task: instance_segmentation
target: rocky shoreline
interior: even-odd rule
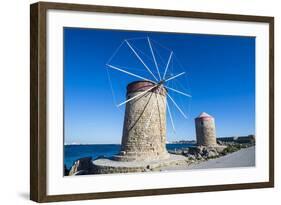
[[[221,142],[219,140],[217,146],[197,146],[186,148],[178,149],[168,152],[171,156],[171,160],[160,162],[150,162],[134,163],[134,166],[130,165],[123,164],[120,170],[120,167],[114,168],[114,163],[109,158],[101,157],[93,160],[92,157],[87,157],[76,160],[73,165],[69,170],[64,165],[64,171],[65,176],[85,175],[92,174],[118,173],[138,172],[161,171],[167,169],[165,168],[180,166],[184,165],[188,166],[224,156],[237,151],[241,149],[247,148],[256,145],[253,143],[248,143],[226,142]],[[106,166],[112,169],[106,172],[101,172],[101,168],[97,168],[97,161],[105,161],[108,165]],[[127,167],[124,169],[123,167]]]
[[[168,151],[172,154],[182,155],[189,158],[191,160],[206,160],[215,158],[226,155],[226,154],[238,151],[238,150],[252,146],[254,146],[254,143],[244,143],[244,144],[232,142],[224,143],[219,141],[217,146],[196,146],[188,148],[173,150],[175,151]]]

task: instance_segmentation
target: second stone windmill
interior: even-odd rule
[[[148,161],[153,161],[169,159],[170,156],[166,149],[166,141],[167,125],[166,115],[168,115],[171,129],[175,132],[175,110],[185,119],[188,117],[185,111],[186,107],[179,105],[178,100],[183,101],[179,98],[189,98],[192,96],[186,92],[186,85],[183,83],[186,78],[187,73],[183,69],[180,71],[181,66],[177,60],[173,51],[161,45],[148,37],[143,38],[125,39],[115,52],[112,57],[106,65],[108,69],[109,74],[123,75],[125,80],[120,80],[116,83],[112,83],[113,76],[109,75],[110,83],[112,88],[116,85],[126,87],[126,98],[116,100],[116,90],[112,89],[116,104],[118,108],[125,106],[125,111],[122,140],[122,144],[120,152],[113,159],[117,161],[130,162],[139,161],[143,162]],[[126,86],[122,82],[129,82]],[[175,93],[177,96],[173,96]]]

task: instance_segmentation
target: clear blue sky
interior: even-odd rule
[[[192,99],[188,103],[188,120],[181,120],[175,116],[175,123],[179,131],[176,135],[170,134],[170,127],[167,137],[169,141],[189,139],[195,139],[194,118],[204,111],[215,117],[217,137],[255,134],[255,37],[249,37],[187,34],[139,32],[70,28],[64,28],[64,107],[65,143],[121,143],[124,109],[118,110],[115,106],[105,65],[116,49],[124,39],[143,37],[147,36],[173,51],[188,74],[188,90],[192,95]],[[114,78],[119,83],[113,82],[113,84],[120,86],[122,90],[116,91],[118,96],[125,99],[125,81]],[[130,78],[125,75],[118,73],[122,78],[126,77],[128,82],[139,79]]]

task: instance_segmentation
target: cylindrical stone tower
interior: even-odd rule
[[[195,117],[196,133],[197,145],[202,146],[200,145],[207,146],[215,146],[217,145],[216,140],[215,121],[213,117],[204,112],[203,111],[196,119]]]
[[[147,161],[165,159],[169,157],[169,155],[166,149],[166,89],[161,86],[159,86],[140,96],[126,103],[125,115],[123,129],[122,144],[120,153],[114,157],[115,160],[124,161]],[[127,99],[130,99],[156,85],[154,83],[147,81],[135,81],[127,85]]]

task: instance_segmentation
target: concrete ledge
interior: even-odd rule
[[[171,154],[168,155],[170,155],[169,159],[159,160],[145,161],[135,162],[117,161],[106,158],[99,159],[92,161],[93,165],[93,174],[99,174],[120,173],[141,172],[151,171],[155,171],[165,167],[181,165],[188,164],[188,158],[183,156]]]
[[[131,162],[138,162],[138,164],[141,163],[145,162],[158,161],[166,160],[170,158],[170,156],[168,152],[163,152],[162,154],[158,155],[157,155],[154,153],[150,153],[148,154],[147,152],[141,153],[131,152],[133,153],[128,152],[124,155],[120,155],[122,154],[116,155],[114,155],[111,159],[115,160],[113,161]]]

